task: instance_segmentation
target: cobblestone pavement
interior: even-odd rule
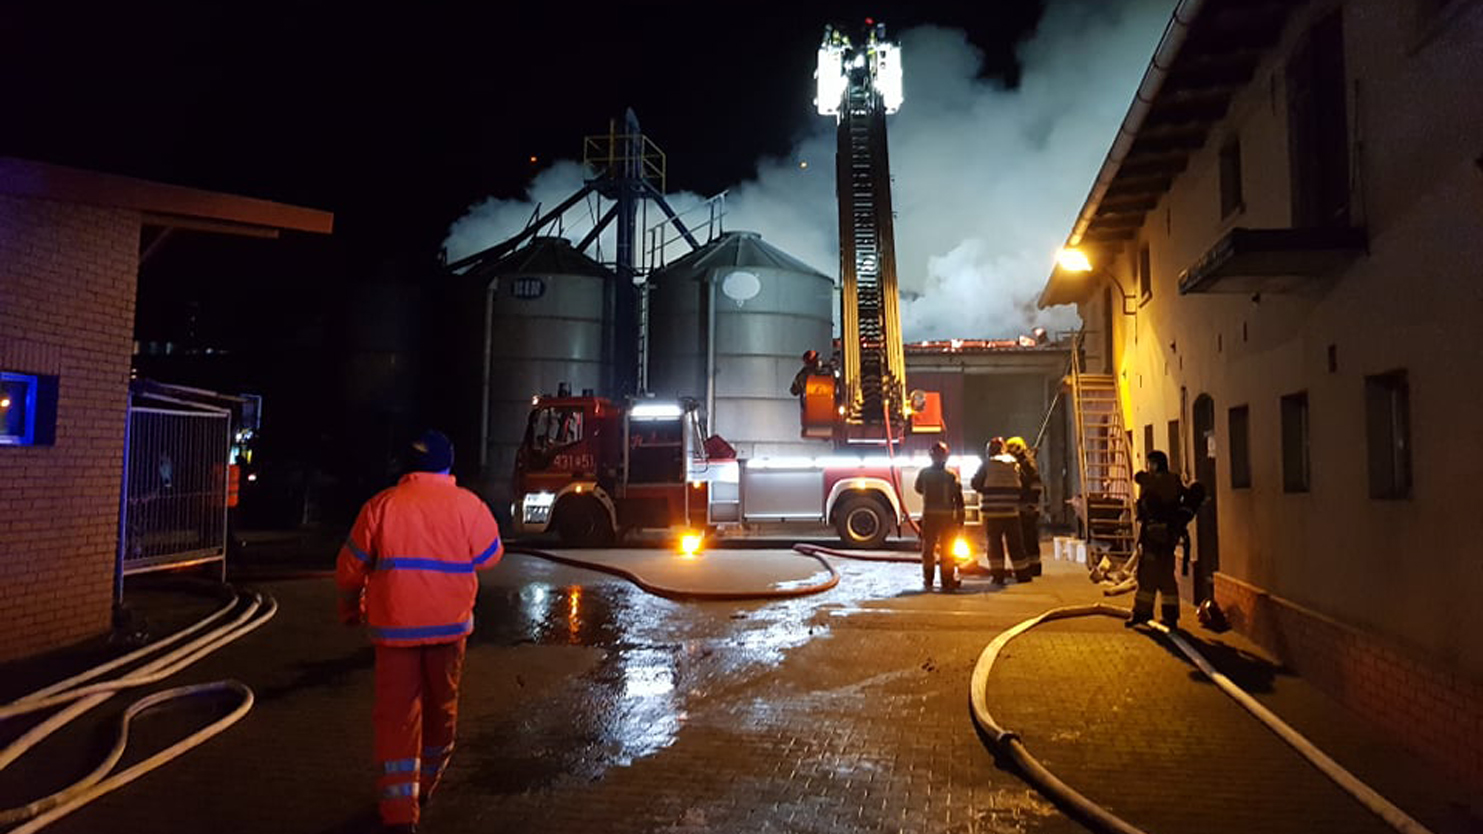
[[[968,710],[968,679],[982,648],[998,631],[1048,608],[1103,599],[1079,566],[1048,561],[1046,577],[1001,589],[974,579],[958,594],[922,593],[917,565],[839,561],[840,586],[822,595],[777,602],[677,603],[650,596],[614,577],[513,555],[483,578],[476,635],[469,648],[458,748],[443,787],[423,815],[424,832],[1070,832],[1087,830],[1000,765],[975,732]],[[1111,617],[1089,617],[1044,624],[1011,643],[995,666],[987,695],[997,718],[1065,781],[1149,832],[1378,832],[1388,830],[1150,634],[1126,631]],[[166,683],[236,677],[257,691],[257,707],[240,725],[166,767],[52,825],[51,832],[375,832],[370,745],[371,652],[358,632],[333,623],[333,588],[326,578],[261,583],[284,607],[275,621]],[[1483,830],[1459,792],[1306,685],[1266,663],[1238,638],[1197,632],[1217,665],[1351,769],[1438,833]],[[0,801],[13,806],[86,771],[118,697],[45,750],[0,775]],[[202,704],[153,715],[139,725],[129,761],[163,745],[223,705]],[[15,667],[13,682],[41,670]],[[26,690],[0,682],[11,696]]]

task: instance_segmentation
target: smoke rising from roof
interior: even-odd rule
[[[1054,254],[1069,232],[1166,24],[1173,4],[1167,0],[1060,0],[1049,5],[1036,33],[1020,45],[1021,79],[1017,89],[977,77],[982,57],[960,29],[920,26],[901,33],[906,102],[889,123],[898,272],[903,295],[902,320],[906,340],[1013,337],[1040,325],[1054,332],[1078,325],[1070,307],[1036,311],[1034,303],[1051,269]],[[815,130],[797,143],[790,157],[760,159],[754,178],[727,190],[725,228],[758,231],[767,241],[829,275],[838,273],[838,240],[834,182],[834,123],[820,116]],[[452,225],[445,244],[450,261],[500,242],[524,228],[537,202],[549,208],[579,189],[584,175],[579,163],[562,161],[536,175],[524,200],[489,199],[476,205]],[[563,234],[577,241],[590,229],[597,212],[579,220],[573,209]],[[681,213],[703,202],[697,194],[666,195]],[[606,257],[613,251],[611,237],[601,243]]]

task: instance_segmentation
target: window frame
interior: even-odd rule
[[[1368,493],[1372,500],[1409,500],[1413,495],[1415,480],[1411,425],[1410,383],[1407,371],[1403,368],[1364,377],[1365,421]]]
[[[1311,458],[1311,416],[1309,400],[1306,390],[1282,396],[1280,402],[1281,440],[1283,491],[1288,494],[1311,492],[1312,479]]]
[[[1228,466],[1230,474],[1230,484],[1232,489],[1252,489],[1253,483],[1250,448],[1250,408],[1246,403],[1228,408],[1227,421],[1227,431]],[[1239,414],[1240,432],[1237,431]]]

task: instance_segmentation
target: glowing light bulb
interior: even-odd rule
[[[11,400],[9,397],[0,398],[0,408],[6,408],[8,409],[11,405]]]

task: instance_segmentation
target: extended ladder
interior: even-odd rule
[[[850,85],[841,110],[837,138],[837,181],[840,226],[843,327],[842,339],[845,416],[851,423],[881,423],[886,409],[899,416],[904,404],[904,352],[901,340],[889,167],[886,142],[885,112],[878,92],[866,83]]]

